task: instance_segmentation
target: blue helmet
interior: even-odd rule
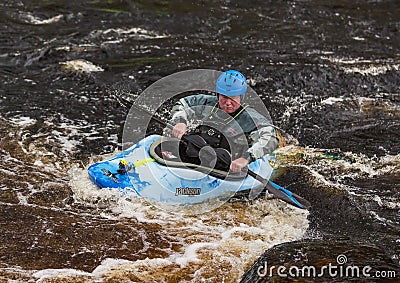
[[[220,75],[217,80],[216,83],[216,92],[225,96],[237,96],[241,95],[243,96],[246,92],[247,88],[247,84],[246,79],[243,74],[235,70],[228,70]]]

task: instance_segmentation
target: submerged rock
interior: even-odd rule
[[[331,240],[329,245],[326,245],[326,240],[306,240],[295,242],[280,244],[266,251],[243,276],[240,282],[322,282],[349,282],[360,281],[365,282],[371,280],[393,280],[399,272],[399,268],[387,254],[380,248],[374,245],[338,239],[339,240]]]

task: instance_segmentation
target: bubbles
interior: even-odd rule
[[[72,60],[64,62],[62,62],[58,63],[62,66],[62,70],[68,72],[85,73],[89,74],[93,72],[102,72],[105,70],[89,61],[81,59],[75,59],[77,60]]]
[[[400,69],[400,64],[395,63],[391,60],[367,60],[359,58],[352,59],[348,59],[335,57],[327,57],[323,56],[322,59],[327,60],[338,65],[340,69],[344,71],[345,73],[350,74],[357,73],[366,76],[366,75],[377,76],[391,71],[395,72]]]
[[[104,259],[91,273],[81,276],[87,276],[89,282],[99,280],[126,280],[126,278],[140,282],[162,281],[171,282],[175,280],[203,280],[212,282],[235,281],[244,273],[248,265],[252,262],[266,249],[280,243],[300,239],[304,234],[308,226],[308,212],[297,208],[290,207],[278,200],[259,199],[249,203],[225,203],[210,212],[208,202],[188,207],[181,207],[173,213],[147,202],[142,198],[134,198],[128,199],[115,191],[91,187],[84,170],[74,170],[74,180],[71,184],[75,200],[90,207],[97,206],[96,210],[101,211],[102,217],[123,221],[127,219],[136,219],[141,224],[156,224],[162,226],[162,238],[167,238],[170,245],[162,248],[156,256],[135,260],[126,260],[115,258]],[[147,231],[143,241],[150,243],[154,240],[152,234]],[[99,196],[108,200],[106,204],[107,209],[101,204],[96,202]],[[193,210],[204,210],[202,214],[193,214]],[[49,274],[45,270],[42,274]]]
[[[154,224],[162,226],[162,237],[168,239],[170,245],[161,249],[165,256],[156,256],[151,258],[134,260],[106,259],[90,274],[89,279],[94,281],[99,279],[120,280],[131,278],[141,282],[158,281],[170,281],[174,278],[193,280],[207,280],[211,282],[232,281],[237,280],[245,271],[248,265],[258,257],[265,249],[279,243],[300,239],[304,234],[308,226],[308,211],[290,207],[278,200],[260,199],[251,202],[231,203],[221,203],[216,208],[214,203],[209,202],[188,206],[165,207],[147,202],[144,198],[136,197],[129,198],[116,190],[98,189],[89,180],[86,170],[77,168],[70,173],[73,177],[70,183],[76,202],[91,208],[105,218],[123,221],[127,219],[137,220],[141,224],[150,225]],[[151,234],[146,231],[146,236],[143,240],[149,243],[153,241]]]
[[[24,12],[20,12],[19,14],[19,18],[23,21],[29,24],[36,25],[43,25],[54,24],[59,22],[65,17],[62,15],[58,15],[47,19],[43,19],[38,16],[34,14],[29,12],[25,13]]]

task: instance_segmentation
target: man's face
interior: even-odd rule
[[[233,113],[240,108],[240,102],[241,96],[230,96],[230,97],[219,94],[218,95],[218,100],[220,108],[225,112],[229,114]]]

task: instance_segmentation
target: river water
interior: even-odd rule
[[[204,1],[22,0],[3,0],[0,4],[0,152],[0,282],[232,282],[307,281],[330,282],[396,282],[400,276],[400,98],[399,93],[400,71],[400,1]],[[111,156],[122,149],[122,131],[129,106],[120,103],[118,96],[136,95],[158,79],[176,72],[198,68],[222,70],[234,68],[243,72],[250,80],[251,86],[261,96],[275,123],[293,137],[287,146],[276,151],[283,171],[276,182],[309,200],[313,205],[310,211],[299,210],[267,196],[251,201],[239,197],[210,212],[194,216],[185,207],[173,215],[140,199],[127,200],[112,191],[97,189],[88,179],[86,168],[94,162]],[[287,274],[290,267],[314,266],[319,271],[329,265],[343,268],[341,273],[320,272],[315,276]],[[367,277],[343,272],[345,266],[371,268]],[[286,274],[262,274],[267,265],[286,268]],[[200,208],[207,210],[207,202]]]

